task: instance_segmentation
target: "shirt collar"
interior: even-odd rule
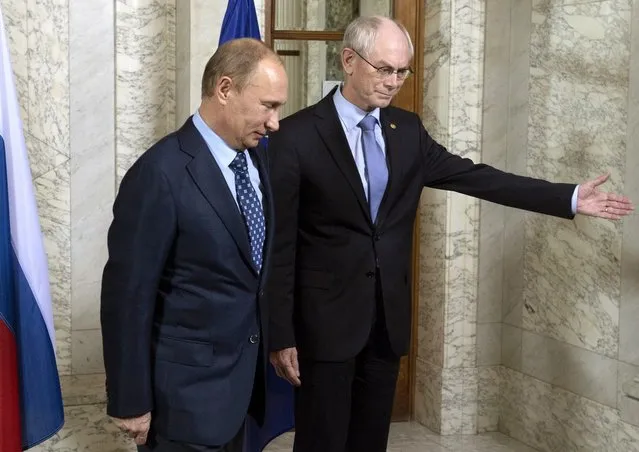
[[[239,152],[229,147],[220,136],[215,133],[204,121],[201,116],[198,108],[193,116],[193,123],[204,139],[211,153],[213,153],[221,165],[228,167],[236,157]]]
[[[370,115],[376,118],[378,124],[380,124],[380,108],[375,108],[372,112],[367,112],[356,106],[346,99],[341,92],[342,85],[340,85],[333,96],[333,100],[338,114],[348,133],[349,132],[358,125],[361,120],[367,115]]]

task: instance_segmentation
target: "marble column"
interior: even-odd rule
[[[422,196],[421,204],[420,301],[415,415],[417,419],[431,429],[444,434],[471,434],[477,432],[477,415],[478,373],[476,355],[477,286],[479,223],[479,203],[475,199],[452,193],[426,190]],[[477,161],[481,160],[484,39],[484,2],[478,0],[442,1],[428,1],[426,9],[424,123],[429,132],[452,152]]]
[[[118,182],[136,158],[162,136],[175,129],[175,48],[173,43],[176,4],[174,0],[115,0],[116,52],[115,66],[116,74],[116,173]]]
[[[107,258],[105,237],[111,218],[111,212],[115,191],[115,118],[114,114],[115,92],[114,4],[112,0],[99,0],[88,2],[81,0],[69,0],[69,33],[70,37],[69,60],[70,71],[69,82],[71,105],[70,115],[71,193],[71,287],[72,337],[72,374],[76,377],[71,384],[63,379],[63,388],[92,385],[84,382],[94,377],[79,377],[79,375],[103,373],[102,353],[99,317],[99,303],[102,269]],[[96,24],[87,28],[87,23]]]

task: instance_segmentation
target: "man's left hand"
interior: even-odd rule
[[[610,174],[607,174],[579,185],[577,203],[577,213],[585,215],[604,218],[613,220],[617,220],[633,212],[634,207],[629,198],[619,195],[600,191],[598,187],[608,180]]]

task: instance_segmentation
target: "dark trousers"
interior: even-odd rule
[[[149,433],[147,443],[143,446],[138,446],[138,452],[242,452],[244,435],[244,424],[233,439],[227,444],[219,446],[213,446],[201,445],[189,443],[173,441],[164,438],[153,431],[153,428]]]
[[[375,323],[367,345],[356,357],[345,362],[322,362],[299,359],[302,385],[295,390],[295,431],[294,452],[386,452],[393,404],[399,368],[399,358],[391,349],[382,311],[378,307]]]

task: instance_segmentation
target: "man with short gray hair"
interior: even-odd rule
[[[414,50],[409,36],[403,26],[385,17],[360,17],[347,26],[341,58],[345,82],[318,103],[283,120],[280,131],[270,136],[269,151],[276,220],[272,267],[268,283],[271,361],[279,375],[296,386],[296,419],[295,452],[385,452],[401,355],[408,353],[411,327],[411,271],[412,231],[423,187],[451,190],[512,207],[570,219],[577,213],[616,220],[633,211],[629,199],[597,190],[608,177],[604,176],[581,184],[558,184],[514,175],[452,155],[428,135],[418,115],[389,105],[411,72],[410,64]]]

